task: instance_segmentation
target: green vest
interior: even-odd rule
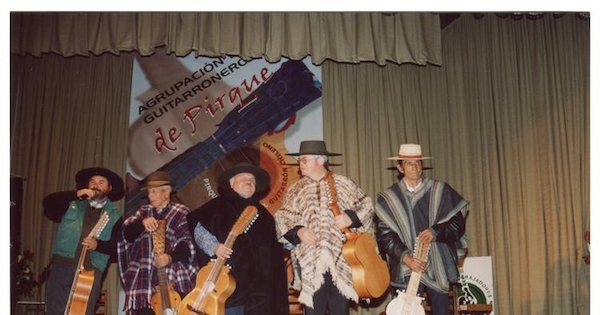
[[[85,212],[88,206],[88,202],[76,200],[70,202],[68,210],[62,218],[58,230],[52,250],[52,254],[70,258],[74,258],[76,251],[80,239],[83,222]],[[103,212],[107,212],[109,216],[109,221],[96,239],[104,241],[110,240],[113,227],[122,215],[113,203],[108,199],[103,208]],[[107,266],[110,256],[96,251],[88,251],[93,266],[103,272]]]

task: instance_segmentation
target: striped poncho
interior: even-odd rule
[[[440,292],[448,292],[450,282],[458,280],[457,257],[456,248],[466,248],[466,238],[464,234],[464,229],[455,231],[453,226],[445,224],[457,216],[461,216],[457,222],[464,228],[464,222],[468,209],[468,202],[446,183],[428,178],[422,178],[422,182],[413,192],[409,191],[403,179],[398,183],[379,193],[375,209],[378,220],[378,237],[379,247],[387,255],[392,273],[392,285],[398,287],[403,286],[404,278],[409,276],[411,272],[409,268],[402,263],[402,257],[412,252],[418,233],[426,228],[432,228],[438,236],[432,243],[425,272],[421,276],[420,281],[428,287]],[[388,234],[389,229],[398,236],[400,242],[395,241],[393,245],[383,244],[381,235]]]
[[[313,231],[317,237],[317,245],[309,246],[302,243],[298,244],[292,251],[295,260],[299,263],[301,271],[300,279],[301,283],[301,292],[298,301],[309,307],[313,307],[313,295],[321,286],[324,282],[324,274],[329,270],[334,284],[345,297],[354,301],[358,301],[358,295],[353,287],[351,269],[342,254],[342,247],[346,237],[334,224],[334,215],[330,206],[332,202],[332,195],[326,180],[322,179],[317,181],[305,176],[291,186],[286,193],[282,206],[275,214],[277,234],[281,241],[285,242],[283,236],[297,226],[304,226]],[[334,174],[335,187],[337,191],[337,201],[341,211],[350,210],[355,212],[362,225],[357,231],[373,233],[373,218],[374,210],[372,200],[350,179],[341,175]]]

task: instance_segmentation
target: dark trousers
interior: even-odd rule
[[[63,315],[65,311],[72,286],[77,266],[72,264],[66,264],[61,262],[53,261],[50,274],[46,283],[46,315]],[[94,315],[95,311],[95,302],[97,301],[100,294],[102,274],[99,270],[95,269],[95,274],[94,281],[87,306],[86,315]]]
[[[225,309],[225,315],[244,315],[244,305],[240,305],[238,306],[230,307]]]
[[[326,315],[326,309],[329,308],[329,315],[348,315],[349,313],[350,302],[346,297],[342,295],[334,284],[331,275],[328,271],[324,276],[325,280],[323,285],[314,293],[313,300],[313,304],[314,308],[304,307],[304,315]]]
[[[431,306],[431,315],[447,315],[448,313],[450,303],[449,301],[449,297],[448,293],[441,293],[430,288],[426,288],[427,292],[427,298]]]

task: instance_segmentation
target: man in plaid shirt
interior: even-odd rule
[[[122,227],[118,244],[118,251],[119,269],[123,286],[126,293],[124,311],[131,311],[132,315],[155,315],[151,302],[154,288],[158,285],[157,267],[164,267],[169,281],[182,298],[194,288],[196,275],[199,269],[196,259],[193,238],[188,227],[186,216],[190,210],[184,205],[170,201],[171,186],[169,173],[158,171],[149,175],[143,188],[148,190],[149,205],[140,206],[136,213],[125,220]],[[165,253],[155,257],[152,244],[152,232],[156,230],[158,226],[157,220],[167,220],[165,243]],[[156,313],[162,314],[162,309]]]

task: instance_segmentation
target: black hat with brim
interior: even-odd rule
[[[112,188],[111,192],[108,194],[108,198],[112,201],[116,201],[122,199],[125,193],[124,190],[124,184],[123,180],[120,176],[113,172],[105,168],[101,167],[91,167],[89,168],[85,168],[76,173],[75,179],[77,183],[78,187],[87,187],[90,178],[94,176],[102,176],[106,178],[110,184]]]
[[[318,155],[335,156],[339,156],[342,154],[328,152],[324,141],[316,140],[311,140],[307,141],[302,141],[300,145],[299,153],[291,153],[285,154],[290,156],[311,155]]]
[[[256,193],[262,192],[269,187],[270,183],[270,176],[268,172],[261,168],[257,166],[250,163],[241,163],[231,168],[226,170],[219,176],[218,180],[218,184],[221,189],[229,189],[231,188],[229,180],[236,175],[242,173],[249,173],[254,175],[256,180]]]

